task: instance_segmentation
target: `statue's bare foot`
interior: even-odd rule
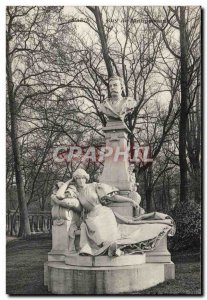
[[[123,251],[122,251],[119,249],[117,249],[115,253],[115,256],[119,257],[120,256],[124,254]]]
[[[114,242],[109,246],[108,252],[108,256],[110,256],[111,257],[116,255],[117,248],[117,244],[118,243]]]

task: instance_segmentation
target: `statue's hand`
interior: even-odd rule
[[[139,206],[137,202],[133,200],[132,203],[132,204],[134,208],[138,208]]]
[[[52,194],[51,197],[51,202],[53,202],[52,205],[54,203],[59,204],[58,201],[57,197],[55,196],[57,195]]]

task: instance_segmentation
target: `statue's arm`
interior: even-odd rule
[[[78,199],[74,198],[64,198],[63,200],[59,200],[55,195],[52,195],[51,198],[55,204],[56,204],[64,208],[70,209],[74,209],[79,212],[83,211],[82,210],[81,204],[80,203]]]
[[[112,196],[109,196],[110,200],[114,201],[115,202],[121,203],[122,202],[128,202],[130,203],[135,207],[139,206],[138,205],[134,200],[127,197],[116,194]]]
[[[70,180],[66,182],[63,184],[62,185],[58,190],[56,194],[56,197],[60,200],[64,199],[65,197],[65,192],[68,186],[68,185],[71,181],[71,178]]]

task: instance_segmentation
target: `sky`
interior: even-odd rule
[[[85,36],[87,41],[87,43],[95,42],[97,40],[98,42],[98,36],[86,23],[82,22],[77,22],[76,25],[78,34],[83,37]],[[87,14],[91,15],[94,19],[93,15],[87,8],[79,6],[65,6],[64,9],[65,15],[67,16],[69,20],[73,18],[77,18],[79,20],[85,16],[79,12],[78,9],[84,10]],[[159,101],[161,105],[166,106],[168,103],[170,99],[170,93],[168,92],[164,92],[160,94],[159,95],[158,101]],[[140,27],[140,23],[134,24],[130,29],[135,30],[139,25],[138,29],[139,27],[138,33],[142,31],[146,32],[148,28],[147,25],[142,22]],[[118,34],[119,41],[122,45],[122,47],[124,46],[125,38],[121,32],[121,30]],[[115,36],[113,30],[110,33],[110,43],[112,44],[115,40]],[[107,21],[104,14],[103,13],[103,17],[104,23],[110,26],[114,23],[113,22]],[[156,74],[156,76],[155,80],[158,82],[163,82],[163,77]],[[179,36],[178,31],[175,31],[174,36],[173,34],[175,41],[179,40]],[[115,12],[113,19],[113,20],[117,18],[118,22],[119,21],[123,20],[119,17],[118,18]],[[114,6],[109,6],[108,8],[109,12],[113,12]],[[169,52],[166,51],[166,55],[169,55]],[[139,16],[137,19],[142,20]],[[91,37],[91,40],[89,40],[89,37]],[[122,72],[121,68],[119,72]]]

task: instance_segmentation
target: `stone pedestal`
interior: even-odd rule
[[[68,249],[68,234],[67,225],[67,221],[63,220],[61,225],[52,225],[52,251],[60,250],[64,251]]]
[[[170,272],[168,271],[165,263],[146,263],[137,265],[113,267],[90,267],[72,266],[59,262],[48,262],[48,290],[54,294],[84,295],[91,295],[128,293],[128,294],[146,289],[165,281]]]
[[[60,225],[52,225],[52,249],[48,254],[48,261],[64,261],[65,259],[65,255],[67,255],[68,254],[69,242],[67,226],[67,221],[63,220],[62,221]]]
[[[127,136],[130,131],[122,121],[117,120],[115,121],[108,121],[106,127],[102,128],[105,134],[106,143],[106,147],[110,147],[110,149],[113,149],[113,152],[108,158],[106,154],[103,172],[99,178],[99,182],[104,183],[117,187],[121,191],[129,191],[131,188],[129,173],[128,168],[129,170],[128,153],[128,140]]]
[[[171,255],[167,248],[167,236],[166,236],[161,240],[160,241],[155,250],[146,252],[146,262],[153,263],[170,263],[171,261]]]
[[[162,282],[175,278],[175,265],[169,260],[170,254],[166,247],[166,242],[167,238],[165,237],[154,251],[143,254],[124,255],[119,257],[98,256],[96,257],[65,253],[64,261],[49,261],[44,264],[44,284],[48,286],[48,290],[54,294],[87,295],[131,293],[143,290],[154,286]],[[155,252],[155,256],[151,254]]]
[[[164,269],[165,277],[165,281],[173,279],[175,279],[175,264],[172,262],[168,262],[170,263],[164,263]]]
[[[119,257],[110,257],[106,255],[94,256],[96,257],[90,256],[81,256],[77,254],[70,254],[65,257],[65,264],[73,266],[79,266],[86,267],[84,266],[91,267],[116,267],[127,266],[144,264],[146,261],[146,255],[144,254],[124,255],[123,255]]]
[[[112,203],[109,205],[107,206],[109,207],[115,212],[116,212],[121,215],[123,216],[127,216],[129,217],[133,216],[133,205],[132,207],[131,203],[127,202],[124,202],[120,203]]]

